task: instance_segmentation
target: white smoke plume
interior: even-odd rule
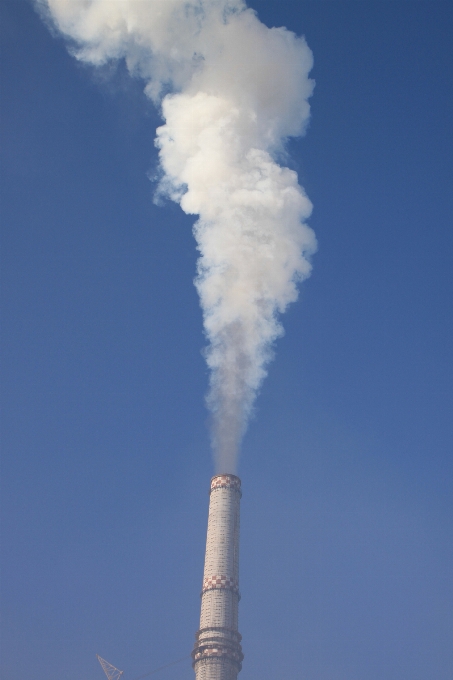
[[[238,449],[277,337],[283,333],[278,317],[297,296],[297,283],[310,275],[310,257],[317,247],[313,232],[304,222],[313,209],[293,170],[279,164],[287,137],[302,135],[309,117],[308,99],[314,86],[308,75],[312,66],[312,54],[305,41],[284,28],[267,28],[241,0],[36,0],[42,15],[69,40],[69,48],[77,59],[99,66],[113,60],[124,59],[131,74],[145,79],[145,92],[161,110],[165,124],[157,130],[156,140],[163,174],[158,191],[180,204],[184,212],[200,216],[193,229],[200,253],[196,283],[203,311],[205,331],[209,344],[205,354],[211,375],[208,404],[213,416],[213,445],[218,472],[234,472]]]

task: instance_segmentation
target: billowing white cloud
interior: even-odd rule
[[[297,297],[297,282],[310,275],[309,256],[317,249],[313,231],[304,222],[311,212],[311,203],[300,186],[295,172],[276,163],[287,137],[302,134],[309,116],[308,99],[314,86],[308,75],[312,65],[312,55],[304,40],[283,28],[267,28],[241,0],[37,0],[40,8],[57,29],[69,39],[71,52],[79,59],[98,66],[123,57],[131,73],[146,80],[145,93],[161,107],[165,124],[156,131],[163,176],[158,190],[180,204],[184,212],[200,216],[193,229],[200,253],[196,283],[203,309],[205,330],[209,343],[206,356],[211,375],[208,403],[213,415],[213,442],[218,472],[234,472],[238,448],[276,338],[283,332],[277,316]]]

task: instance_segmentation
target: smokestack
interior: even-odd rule
[[[201,605],[200,628],[196,634],[196,640],[192,654],[196,680],[237,680],[237,676],[242,666],[243,655],[240,642],[242,638],[238,631],[239,575],[239,537],[241,482],[237,476],[230,474],[221,474],[213,477],[211,481],[208,524]]]

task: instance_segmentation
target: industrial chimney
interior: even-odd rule
[[[203,584],[201,595],[201,607],[200,628],[196,635],[196,640],[192,654],[196,680],[237,680],[237,676],[242,666],[243,655],[241,645],[241,636],[238,631],[239,576],[239,537],[241,482],[237,476],[228,474],[214,476],[211,481],[208,525]]]

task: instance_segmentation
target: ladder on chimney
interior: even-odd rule
[[[108,679],[109,680],[119,680],[124,671],[121,671],[102,658],[98,655],[96,655],[98,660],[104,671]]]

